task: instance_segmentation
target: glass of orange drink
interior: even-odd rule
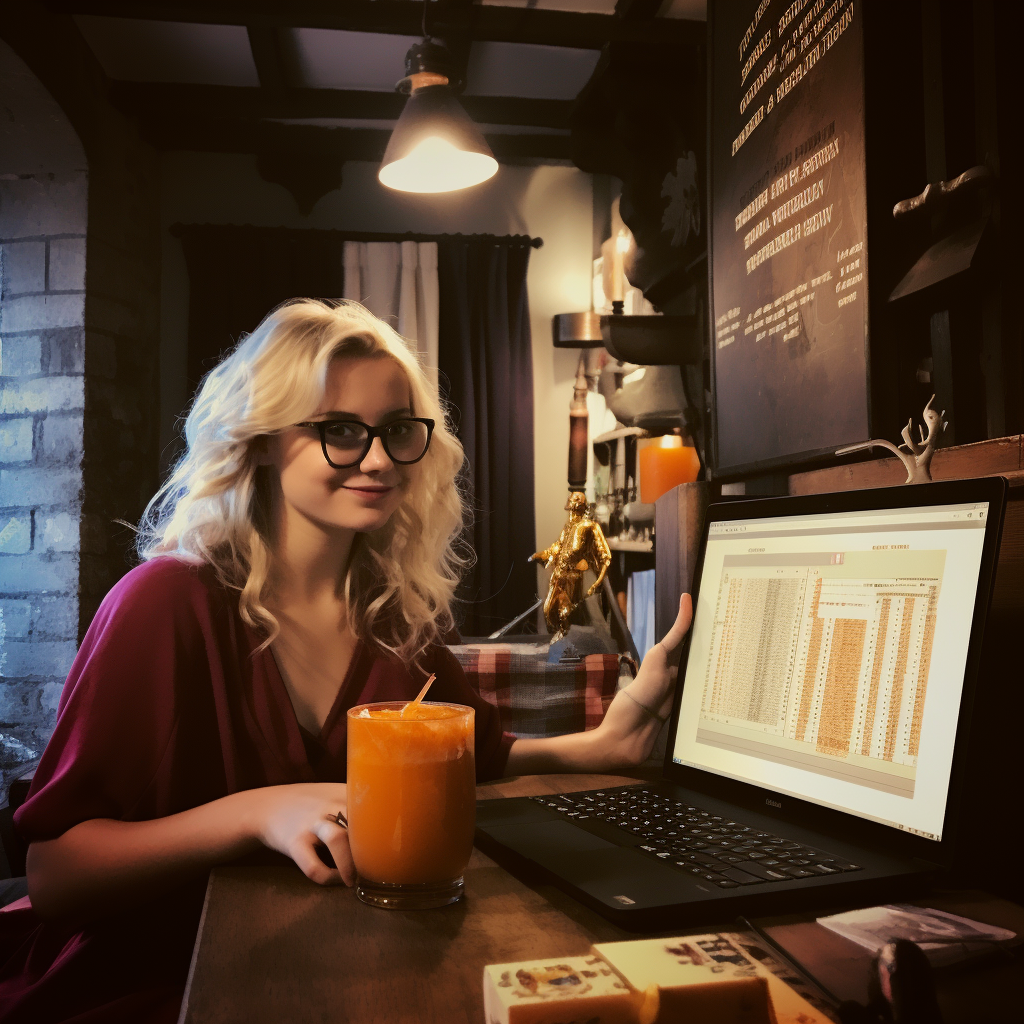
[[[347,767],[349,840],[357,875],[357,898],[374,906],[398,909],[425,909],[458,901],[464,892],[463,874],[472,852],[475,823],[474,709],[461,705],[424,702],[411,706],[405,701],[359,705],[348,711]]]

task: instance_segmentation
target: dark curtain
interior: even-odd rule
[[[244,334],[253,331],[270,311],[285,300],[296,297],[337,298],[343,294],[343,236],[335,232],[243,226],[189,225],[174,228],[182,240],[190,282],[187,369],[190,394],[194,392],[202,378]]]
[[[535,546],[532,357],[526,278],[530,252],[529,239],[458,239],[439,239],[439,365],[442,394],[446,391],[467,457],[466,480],[474,513],[466,538],[478,559],[460,587],[458,614],[461,632],[467,636],[484,636],[526,610],[536,598],[536,574],[527,561]]]

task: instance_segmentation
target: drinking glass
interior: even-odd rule
[[[348,711],[348,833],[357,876],[357,897],[368,905],[396,909],[422,909],[447,905],[463,897],[463,873],[472,853],[475,820],[474,708],[453,704],[422,702],[402,717],[408,701],[359,705]]]

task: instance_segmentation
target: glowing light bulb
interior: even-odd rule
[[[429,136],[420,142],[403,158],[381,167],[378,176],[383,185],[399,191],[422,193],[440,193],[463,189],[480,183],[492,177],[499,167],[493,156],[460,150],[449,141],[438,136]]]
[[[631,236],[624,230],[620,230],[615,239],[615,244],[612,254],[611,297],[613,302],[623,300],[625,283],[624,270],[624,254],[629,251]]]

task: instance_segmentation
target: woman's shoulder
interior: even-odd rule
[[[189,559],[174,555],[162,555],[146,561],[132,569],[113,586],[102,603],[97,617],[110,618],[127,617],[137,622],[155,619],[179,618],[178,611],[187,612],[189,619],[198,613],[201,618],[207,616],[216,609],[225,607],[228,599],[228,589],[221,583],[213,566],[198,559]]]
[[[455,652],[451,650],[451,645],[440,638],[435,638],[423,651],[420,657],[421,663],[427,672],[442,672],[460,668],[461,664]]]
[[[155,556],[136,566],[123,576],[113,589],[121,588],[131,590],[156,584],[163,586],[193,586],[206,584],[205,576],[216,575],[213,567],[208,563],[198,558],[187,557],[175,553]]]
[[[207,594],[219,592],[225,589],[217,578],[216,570],[208,563],[200,559],[168,554],[151,558],[130,570],[110,590],[112,596],[137,598],[148,593],[186,593]]]
[[[360,642],[362,650],[369,663],[377,663],[382,671],[396,671],[404,674],[408,673],[417,678],[422,678],[433,673],[441,674],[459,665],[458,659],[446,643],[437,637],[425,645],[413,659],[407,661],[392,653],[378,641],[372,638],[363,638]]]

